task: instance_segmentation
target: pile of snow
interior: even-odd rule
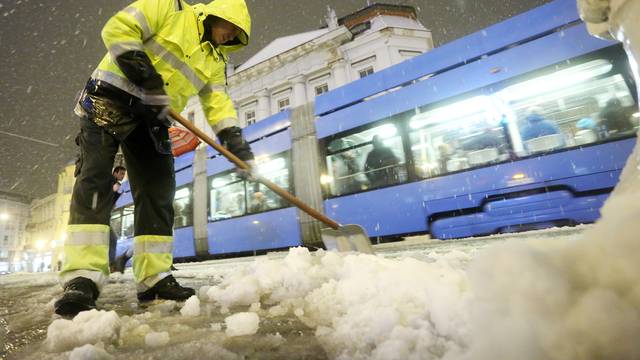
[[[640,359],[640,263],[638,256],[640,248],[640,154],[637,147],[623,171],[620,182],[602,209],[602,218],[577,241],[568,243],[538,242],[526,244],[509,243],[491,249],[478,257],[473,263],[469,273],[474,294],[471,346],[467,354],[469,359],[515,358],[522,359]]]
[[[167,332],[150,332],[145,335],[145,345],[148,347],[158,347],[163,346],[169,343],[170,339],[169,333]]]
[[[58,352],[67,351],[86,344],[96,344],[100,342],[107,344],[115,343],[119,337],[121,322],[115,311],[105,311],[91,310],[80,313],[71,320],[61,319],[56,320],[47,328],[47,336],[45,344],[49,351]]]
[[[330,358],[400,359],[404,358],[465,359],[495,359],[640,358],[640,263],[636,258],[640,251],[640,165],[640,158],[637,149],[630,159],[619,184],[602,211],[603,218],[576,240],[560,241],[549,239],[507,242],[503,245],[489,247],[472,260],[471,255],[455,251],[422,261],[411,258],[388,259],[378,256],[324,252],[309,253],[305,248],[292,249],[283,260],[259,259],[245,267],[239,267],[219,284],[200,291],[211,300],[219,304],[224,312],[239,306],[251,306],[251,310],[268,317],[294,316],[313,329]],[[259,303],[265,305],[265,311],[254,305]]]
[[[466,291],[468,287],[463,265],[471,259],[467,254],[456,252],[429,263],[410,258],[396,260],[361,254],[342,254],[320,251],[312,254],[305,248],[295,248],[282,260],[259,259],[249,266],[238,269],[220,284],[209,288],[206,294],[223,307],[248,306],[260,301],[269,307],[265,312],[265,316],[274,317],[287,315],[296,316],[307,325],[316,329],[316,335],[331,357],[353,357],[361,356],[385,358],[402,347],[405,353],[441,352],[446,348],[459,348],[463,346],[467,327]]]
[[[250,312],[240,312],[225,318],[226,330],[225,332],[227,336],[233,337],[236,336],[251,335],[255,334],[258,330],[259,326],[259,317],[256,313]]]
[[[115,358],[112,356],[101,347],[100,346],[96,346],[89,344],[87,344],[80,347],[75,348],[70,352],[69,356],[69,360],[111,360]]]
[[[189,316],[193,317],[201,315],[200,314],[200,301],[197,295],[193,295],[186,301],[180,312],[183,316]]]

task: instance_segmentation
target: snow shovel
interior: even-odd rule
[[[335,250],[343,252],[348,251],[360,252],[370,254],[374,253],[369,237],[361,226],[353,224],[341,225],[323,214],[312,208],[299,199],[277,185],[261,176],[256,174],[252,174],[252,179],[264,185],[277,194],[306,213],[330,227],[331,228],[321,230],[321,238],[327,250]],[[169,110],[169,115],[186,128],[220,153],[239,168],[251,172],[250,166],[234,155],[221,145],[217,143],[194,125],[179,114],[173,110]]]

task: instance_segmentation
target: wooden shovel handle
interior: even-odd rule
[[[261,176],[255,176],[256,181],[264,185],[277,194],[309,215],[325,224],[333,229],[338,230],[340,225],[336,222],[323,214],[312,208],[302,201],[277,185]],[[195,126],[175,111],[171,109],[168,114],[186,128],[225,157],[240,169],[250,170],[250,166],[229,151],[224,147],[216,142]]]

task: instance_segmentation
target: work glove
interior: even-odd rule
[[[234,155],[248,164],[251,169],[255,168],[254,156],[249,143],[243,138],[241,129],[236,126],[232,126],[224,129],[218,132],[217,136],[221,144]],[[252,170],[237,169],[238,176],[244,179],[253,179]]]

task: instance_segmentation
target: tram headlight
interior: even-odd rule
[[[320,183],[323,185],[331,184],[334,180],[334,178],[328,175],[324,174],[322,174],[320,178]]]
[[[523,173],[517,173],[512,176],[512,180],[521,180],[526,178],[526,175]]]

